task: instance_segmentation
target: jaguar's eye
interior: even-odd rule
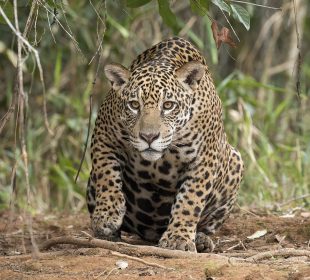
[[[139,102],[134,100],[135,101],[130,101],[128,104],[128,105],[130,108],[131,109],[135,111],[139,110],[140,106]]]
[[[171,110],[175,107],[175,103],[171,101],[167,101],[163,103],[163,109],[166,110]]]

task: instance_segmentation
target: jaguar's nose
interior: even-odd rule
[[[156,133],[142,133],[140,132],[139,134],[140,138],[147,142],[149,145],[154,141],[159,138],[160,133],[154,134]]]

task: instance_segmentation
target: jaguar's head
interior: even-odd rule
[[[175,132],[180,130],[190,118],[193,93],[198,87],[199,83],[205,72],[205,66],[196,61],[189,62],[176,69],[172,66],[164,62],[157,61],[157,62],[152,61],[138,67],[131,72],[124,67],[118,64],[110,64],[105,67],[105,74],[110,81],[113,89],[121,100],[121,119],[126,129],[129,136],[129,140],[134,148],[139,151],[143,158],[150,161],[154,161],[161,158],[167,148],[172,144],[172,140]]]

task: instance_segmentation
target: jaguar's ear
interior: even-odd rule
[[[109,80],[111,83],[113,89],[116,90],[117,90],[128,81],[129,75],[130,74],[128,69],[121,65],[120,64],[112,63],[113,64],[109,64],[104,67],[104,71],[106,76]]]
[[[176,71],[176,75],[179,81],[180,82],[188,86],[193,90],[197,89],[198,87],[199,82],[202,78],[205,72],[205,66],[199,62],[197,61],[190,61],[182,66],[178,69]]]

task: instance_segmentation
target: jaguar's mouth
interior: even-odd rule
[[[149,147],[149,148],[146,149],[141,152],[141,156],[146,160],[151,161],[155,161],[162,157],[163,153],[154,149],[153,149]]]
[[[159,152],[159,151],[150,147],[146,149],[141,152]]]

